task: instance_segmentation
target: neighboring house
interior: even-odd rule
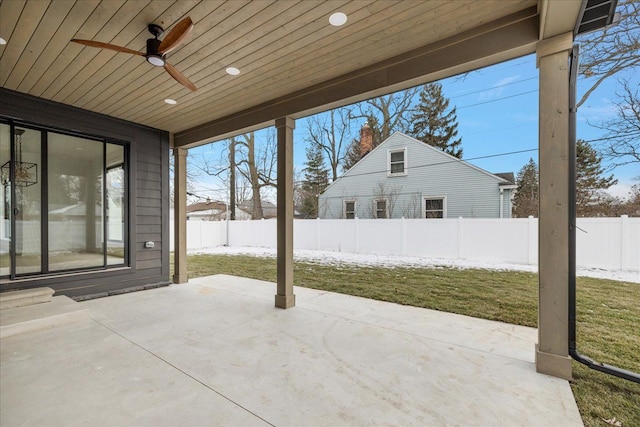
[[[187,220],[192,221],[215,221],[226,220],[227,214],[227,207],[226,203],[219,201],[206,201],[192,204],[187,206]],[[251,220],[253,211],[253,200],[248,200],[236,205],[235,220]],[[262,201],[263,215],[265,220],[277,217],[277,207],[273,203],[266,201]],[[172,218],[173,212],[173,207],[170,211],[170,217]],[[294,212],[299,215],[297,211]]]
[[[252,219],[254,205],[252,200],[246,200],[237,205],[236,216],[236,220],[247,219]],[[275,218],[277,215],[277,207],[273,203],[263,200],[261,202],[263,213],[263,218],[266,219]]]
[[[247,200],[237,205],[236,214],[236,220],[243,220],[252,219],[253,209],[253,200]],[[269,201],[262,200],[261,202],[263,211],[263,219],[272,219],[277,217],[277,206]],[[298,218],[302,216],[298,210],[294,206],[294,217]]]
[[[493,174],[450,155],[436,148],[401,133],[397,132],[372,150],[341,177],[331,184],[319,198],[320,218],[455,218],[459,217],[480,218],[511,218],[512,194],[516,187],[512,173]]]
[[[220,201],[214,201],[206,200],[208,201],[195,203],[187,206],[186,210],[187,212],[187,220],[194,220],[199,221],[203,220],[208,221],[217,221],[226,219],[226,213],[227,207],[225,203]]]

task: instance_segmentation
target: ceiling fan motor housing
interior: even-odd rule
[[[161,41],[156,38],[151,38],[147,40],[147,51],[146,55],[147,61],[153,65],[158,66],[164,66],[164,56],[158,52]]]

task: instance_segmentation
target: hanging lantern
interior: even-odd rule
[[[37,164],[29,162],[22,162],[22,136],[26,130],[17,128],[16,127],[15,132],[16,158],[14,163],[15,167],[15,184],[19,187],[26,187],[37,184]],[[1,167],[2,183],[7,186],[10,181],[10,175],[11,161],[8,161]]]

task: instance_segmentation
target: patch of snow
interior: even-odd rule
[[[537,273],[537,265],[531,265],[465,260],[456,260],[422,257],[366,254],[309,250],[294,250],[294,260],[311,263],[341,267],[355,266],[366,267],[384,267],[388,268],[403,267],[475,269],[482,269],[502,271],[519,271]],[[190,254],[241,255],[275,258],[278,253],[275,248],[242,247],[231,247],[221,246],[212,248],[189,251]],[[640,271],[610,270],[591,268],[577,268],[576,275],[580,276],[640,283]]]

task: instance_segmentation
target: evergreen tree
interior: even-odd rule
[[[580,217],[591,216],[601,216],[605,213],[602,207],[606,205],[606,196],[603,191],[616,184],[617,180],[612,175],[604,176],[604,170],[601,164],[602,157],[596,151],[588,142],[578,139],[576,146],[576,215]]]
[[[523,218],[530,216],[538,217],[539,201],[539,190],[538,167],[532,157],[529,162],[520,169],[517,175],[517,189],[514,197],[513,212],[513,216]]]
[[[456,111],[455,107],[447,112],[449,105],[449,100],[443,95],[441,83],[430,83],[425,85],[420,93],[420,100],[412,117],[413,126],[411,130],[411,136],[458,158],[462,158],[461,138],[455,139],[458,133],[457,128],[458,125]]]
[[[302,202],[300,208],[300,212],[306,217],[315,219],[318,215],[318,196],[325,190],[328,185],[328,170],[325,166],[323,152],[321,147],[317,145],[310,145],[306,150],[307,159],[305,163],[304,176],[304,180],[301,186],[301,196]]]
[[[353,140],[345,152],[342,168],[344,172],[352,168],[362,157],[360,146],[360,139],[353,139]]]

